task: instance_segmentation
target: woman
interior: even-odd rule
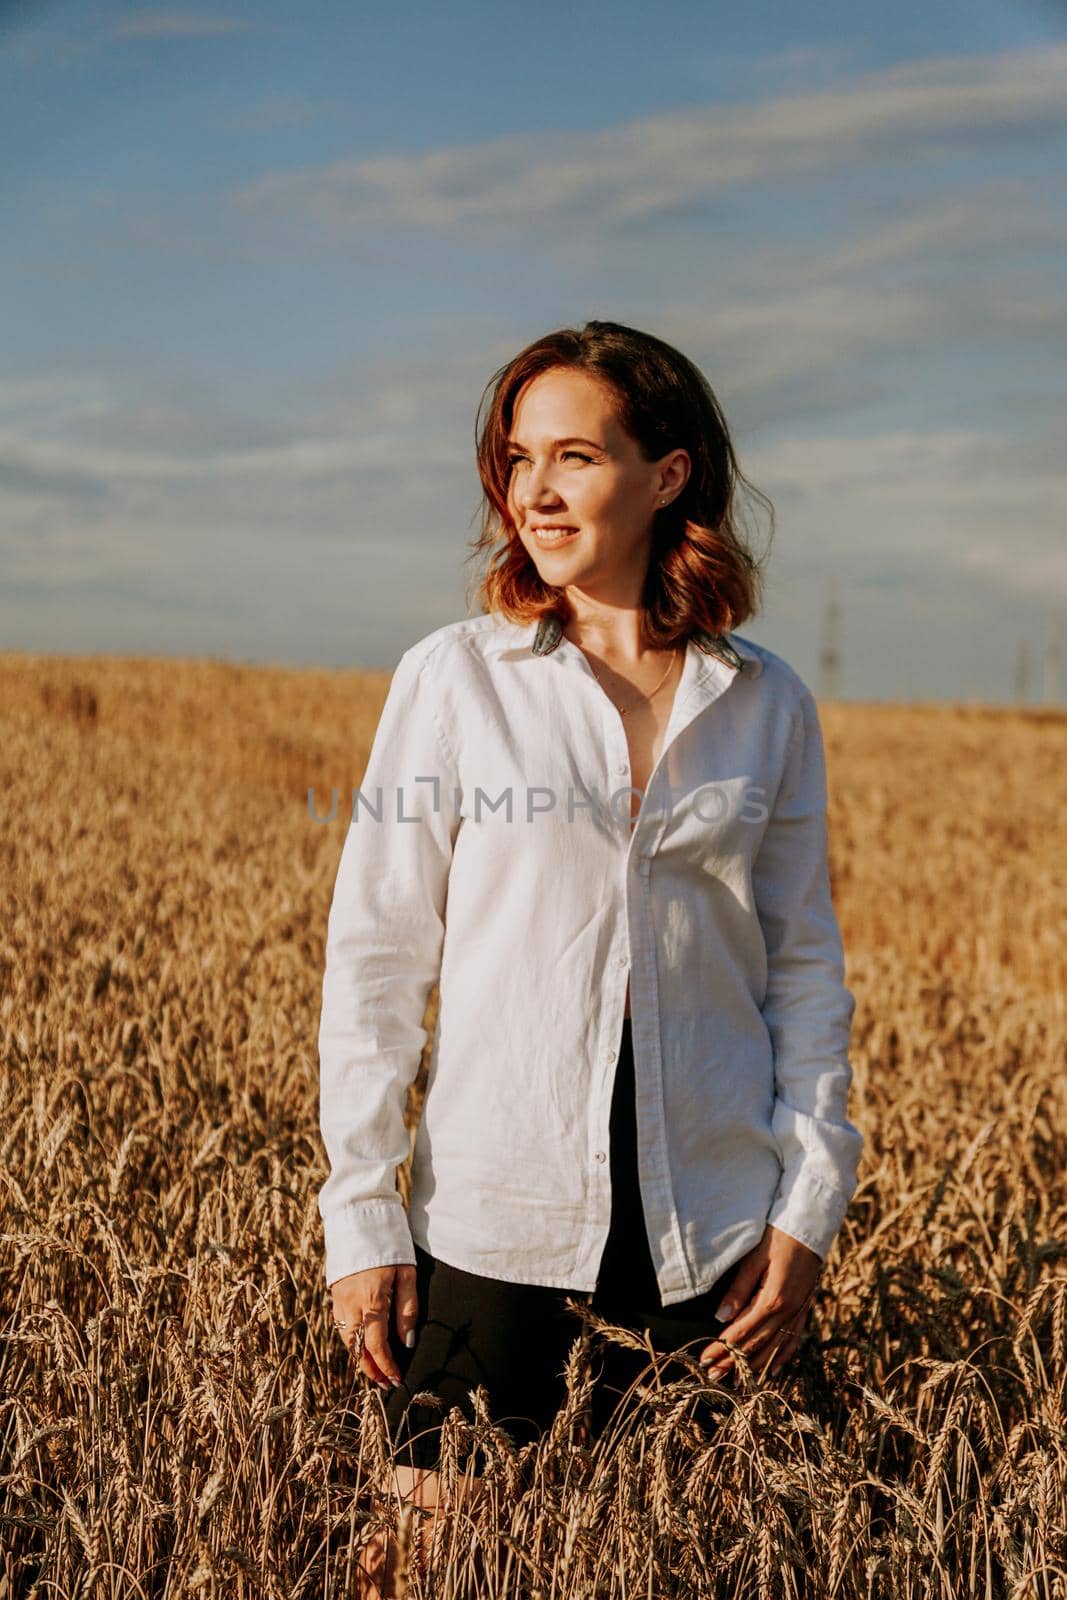
[[[526,1438],[548,1425],[564,1393],[562,1366],[580,1327],[567,1295],[649,1332],[665,1353],[686,1346],[721,1377],[734,1367],[727,1340],[759,1371],[779,1372],[798,1346],[817,1276],[854,1192],[862,1137],[847,1119],[852,1008],[827,872],[825,758],[812,694],[781,657],[730,632],[756,611],[761,572],[739,533],[734,491],[742,478],[717,401],[699,371],[668,343],[613,323],[592,322],[538,339],[497,373],[477,455],[488,506],[474,553],[490,555],[479,593],[483,614],[436,629],[404,654],[395,672],[342,853],[329,921],[320,1036],[322,1131],[332,1170],[319,1195],[335,1321],[350,1348],[363,1325],[362,1370],[391,1389],[386,1411],[410,1462],[400,1490],[433,1492],[439,1412],[408,1405],[420,1388],[470,1412],[467,1390],[484,1381],[495,1418]],[[396,1167],[409,1155],[403,1105],[428,1037],[421,1020],[434,982],[440,998],[406,1210],[396,1189]],[[623,1351],[599,1388],[594,1433],[628,1380]]]

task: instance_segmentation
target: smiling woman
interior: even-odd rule
[[[754,615],[761,603],[761,567],[742,536],[740,490],[764,508],[773,534],[774,507],[742,474],[718,400],[698,368],[665,342],[616,324],[591,321],[580,331],[565,329],[537,340],[496,373],[482,396],[489,408],[479,424],[477,460],[485,497],[482,527],[471,556],[487,566],[476,597],[483,608],[521,622],[554,615],[564,624],[570,611],[565,592],[576,568],[542,570],[532,557],[535,549],[568,546],[580,572],[623,545],[632,563],[645,557],[639,592],[649,648],[668,649],[688,622],[717,633]],[[665,487],[672,491],[647,502],[649,468],[670,468]],[[551,425],[564,414],[578,421],[579,432],[561,434]],[[566,527],[567,537],[555,543],[539,534],[541,528]]]
[[[322,1130],[332,1169],[319,1194],[336,1322],[367,1376],[385,1385],[402,1494],[435,1505],[442,1413],[414,1399],[422,1391],[471,1414],[471,1390],[484,1383],[495,1418],[523,1437],[538,1437],[559,1411],[569,1348],[582,1331],[567,1296],[632,1327],[670,1359],[686,1348],[725,1378],[739,1348],[757,1371],[777,1373],[797,1348],[816,1280],[855,1190],[862,1137],[847,1118],[852,1007],[828,877],[825,768],[817,710],[809,689],[780,656],[732,631],[756,610],[760,571],[736,524],[739,471],[724,420],[707,382],[683,355],[651,335],[599,321],[538,339],[497,374],[477,451],[487,510],[473,553],[486,558],[479,594],[483,615],[441,626],[405,653],[395,671],[362,786],[398,791],[376,815],[348,828],[330,911],[320,1037]],[[604,1351],[586,1423],[597,1437],[648,1355],[616,1345]],[[406,1210],[395,1183],[410,1144],[402,1109],[428,1040],[421,1020],[434,982],[440,996]],[[549,797],[533,827],[495,808],[524,787]]]

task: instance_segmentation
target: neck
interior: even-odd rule
[[[650,652],[643,631],[643,613],[639,607],[607,604],[576,594],[569,590],[570,618],[563,626],[564,636],[584,649],[592,650],[602,659],[638,663]]]

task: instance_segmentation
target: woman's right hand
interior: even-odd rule
[[[390,1307],[395,1298],[396,1329],[399,1339],[409,1347],[414,1344],[418,1305],[415,1265],[399,1264],[362,1270],[337,1280],[330,1286],[333,1302],[333,1315],[343,1341],[350,1352],[354,1350],[360,1325],[365,1327],[364,1345],[360,1357],[360,1370],[375,1381],[397,1386],[402,1379],[389,1341]]]

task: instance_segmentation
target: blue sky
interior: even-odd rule
[[[777,514],[763,613],[739,631],[782,653],[819,692],[819,649],[831,573],[838,587],[842,697],[1011,700],[1023,652],[1026,698],[1040,700],[1045,639],[1067,614],[1064,439],[1067,416],[1067,9],[1041,0],[896,5],[517,5],[80,5],[0,3],[0,161],[4,222],[0,261],[0,649],[137,653],[391,667],[408,643],[466,613],[467,555],[480,495],[473,454],[475,408],[491,373],[540,332],[600,316],[644,328],[676,344],[701,366],[724,408],[744,470],[772,498]]]

